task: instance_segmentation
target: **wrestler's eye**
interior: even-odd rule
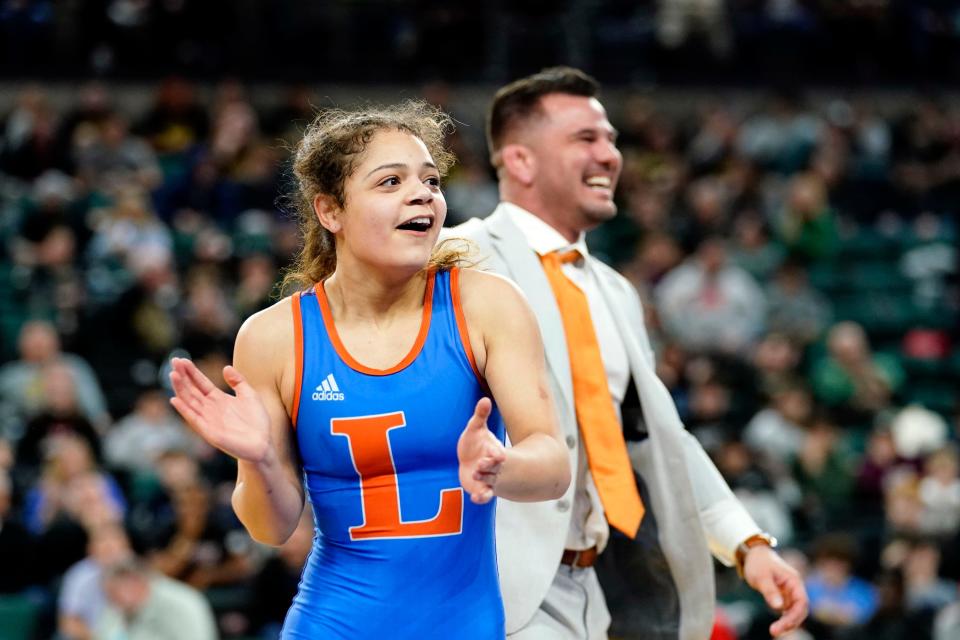
[[[440,178],[436,176],[428,177],[424,182],[431,187],[436,188],[440,188],[441,184]]]
[[[379,183],[379,186],[400,186],[400,179],[395,176],[390,176]]]

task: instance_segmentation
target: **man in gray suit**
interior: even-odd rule
[[[657,377],[637,293],[624,278],[588,254],[583,234],[616,214],[613,195],[623,160],[615,145],[616,134],[596,96],[598,84],[575,68],[553,68],[509,84],[496,94],[488,116],[488,144],[500,181],[501,204],[486,220],[470,220],[450,233],[476,242],[485,259],[483,266],[513,279],[529,298],[543,333],[552,387],[576,480],[560,500],[537,503],[498,502],[497,549],[508,636],[513,640],[606,639],[611,619],[594,567],[599,553],[616,547],[619,585],[634,601],[616,613],[618,635],[657,640],[703,640],[709,637],[714,619],[715,592],[710,552],[726,565],[736,565],[746,580],[781,615],[769,630],[776,636],[798,627],[807,613],[807,599],[800,576],[771,549],[776,542],[760,530],[733,495],[699,444],[685,431],[669,393]],[[582,344],[560,286],[572,289],[584,298],[579,314],[594,331],[592,342],[601,383],[590,387],[615,418],[616,438],[601,446],[620,450],[602,464],[595,456],[602,449],[591,436],[597,427],[582,406],[583,372],[581,346],[568,353],[568,343]],[[619,409],[626,396],[637,399],[642,415],[637,424],[624,424]],[[608,478],[612,459],[626,468]]]

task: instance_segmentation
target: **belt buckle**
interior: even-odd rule
[[[573,556],[571,563],[571,567],[580,568],[579,561],[583,550],[575,550]]]

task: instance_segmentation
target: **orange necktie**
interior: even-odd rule
[[[609,524],[632,538],[635,537],[644,513],[644,506],[638,493],[620,423],[615,411],[599,346],[585,293],[562,272],[562,264],[576,261],[581,256],[577,250],[561,254],[554,252],[541,256],[541,261],[561,312],[570,361],[576,414],[591,473],[598,491]]]

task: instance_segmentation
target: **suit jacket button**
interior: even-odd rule
[[[556,505],[558,510],[561,512],[565,512],[569,510],[570,504],[568,500],[564,499],[558,500]]]
[[[573,435],[569,435],[565,437],[566,445],[567,445],[569,449],[574,449],[576,445],[576,439]]]

